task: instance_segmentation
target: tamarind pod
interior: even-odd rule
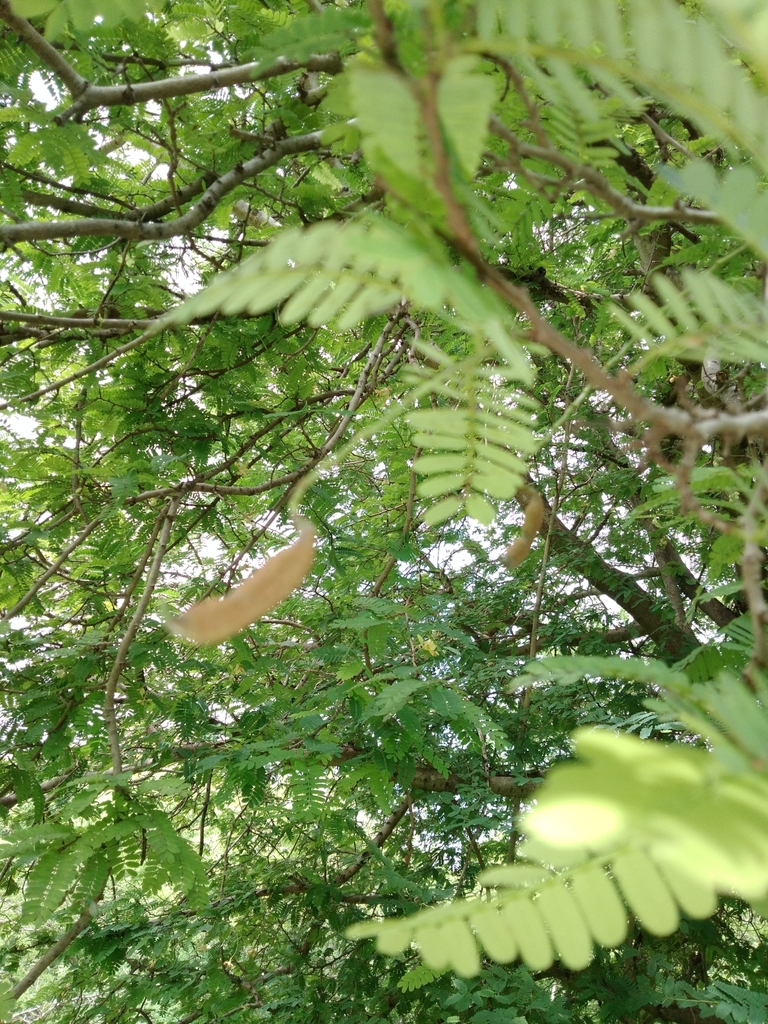
[[[296,542],[271,557],[244,581],[223,597],[209,597],[194,605],[184,613],[168,622],[167,627],[171,632],[199,644],[217,644],[235,635],[264,615],[290,595],[303,581],[311,569],[314,556],[315,530],[309,523],[303,523]]]
[[[512,568],[517,568],[527,556],[530,551],[531,545],[531,541],[521,535],[509,546],[502,560],[507,567]]]
[[[531,542],[533,541],[541,528],[543,522],[545,506],[541,495],[536,491],[531,490],[529,500],[525,507],[525,511],[524,522],[521,534]]]
[[[529,553],[533,542],[541,527],[543,522],[545,506],[541,495],[533,489],[526,488],[530,496],[525,508],[524,521],[521,534],[508,548],[502,560],[510,568],[515,568],[520,565]]]

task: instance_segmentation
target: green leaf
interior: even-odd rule
[[[397,986],[404,992],[414,991],[435,980],[439,975],[422,965],[416,967],[407,971],[398,981]]]
[[[465,505],[467,514],[485,526],[489,526],[494,520],[496,516],[496,510],[494,506],[482,496],[477,494],[472,494],[467,497]]]
[[[546,883],[539,891],[536,905],[546,924],[559,958],[566,967],[573,970],[582,970],[593,959],[593,943],[588,929],[577,902],[571,893],[560,880]]]
[[[465,468],[466,459],[463,454],[461,455],[423,455],[414,461],[413,466],[416,472],[426,475],[440,473],[455,473]]]
[[[394,682],[385,688],[371,703],[365,711],[364,719],[380,716],[386,719],[396,714],[404,705],[408,703],[412,695],[430,684],[427,680],[405,678]]]
[[[465,475],[455,473],[439,473],[432,476],[419,482],[417,489],[417,493],[424,497],[428,497],[446,494],[447,492],[460,489],[463,485],[465,481]]]
[[[644,852],[638,848],[621,852],[613,858],[611,868],[629,905],[640,921],[642,925],[654,934],[667,935],[675,931],[679,922],[679,916],[673,899],[657,868]]]
[[[661,863],[659,868],[675,900],[687,915],[694,918],[708,918],[717,910],[717,895],[713,887],[703,884],[674,865],[665,865]]]
[[[34,18],[49,13],[59,4],[60,0],[12,0],[11,6],[14,13],[21,17],[28,18]]]
[[[753,168],[743,164],[727,171],[719,178],[711,164],[703,160],[689,162],[681,169],[668,169],[667,174],[672,183],[692,194],[717,213],[764,256],[768,253],[768,196],[758,175]]]
[[[463,921],[450,921],[445,925],[443,939],[447,940],[449,952],[449,964],[456,973],[463,977],[472,977],[480,972],[480,960],[477,945],[473,935],[467,923]]]
[[[419,125],[419,114],[418,105],[407,84],[400,75],[383,69],[358,66],[348,72],[350,79],[350,93],[363,135],[363,147],[374,168],[379,164],[379,154],[385,155],[402,172],[414,178],[419,178],[421,166],[420,146],[418,141]]]
[[[444,69],[438,87],[438,110],[443,128],[465,174],[470,177],[475,173],[481,158],[487,132],[488,119],[495,96],[494,80],[480,72],[480,66],[477,58],[462,56],[449,62]]]
[[[16,1009],[16,999],[12,993],[12,982],[4,979],[0,981],[0,1018],[7,1021],[11,1021]]]
[[[493,904],[487,907],[484,912],[477,911],[472,916],[471,921],[477,937],[490,957],[497,962],[503,964],[511,962],[518,956],[518,945],[513,933],[505,918],[501,914],[497,905]]]
[[[502,907],[501,916],[512,932],[519,948],[521,959],[534,971],[546,970],[551,966],[554,956],[551,942],[537,906],[528,899],[522,897],[511,901]]]
[[[462,506],[462,502],[460,498],[456,497],[447,497],[431,506],[423,513],[422,517],[426,525],[430,526],[434,526],[438,525],[456,514]]]
[[[47,16],[44,35],[47,40],[55,41],[62,35],[69,21],[69,4],[61,3]]]
[[[601,866],[592,861],[574,871],[571,877],[571,885],[574,896],[596,942],[607,949],[618,945],[624,941],[627,931],[627,915],[614,886],[605,873]]]

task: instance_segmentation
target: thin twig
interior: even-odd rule
[[[53,392],[57,392],[63,387],[77,380],[109,365],[117,359],[136,348],[157,334],[163,325],[158,321],[150,328],[134,339],[81,369],[35,391],[0,403],[0,411],[21,403],[28,403]]]
[[[545,161],[561,168],[571,180],[578,181],[594,195],[602,199],[620,216],[634,226],[659,220],[714,224],[720,224],[720,217],[712,211],[691,207],[681,203],[665,207],[636,203],[611,185],[607,178],[590,165],[582,164],[568,156],[551,144],[539,145],[523,142],[497,117],[493,116],[490,121],[490,130],[508,143],[517,157],[527,157]]]
[[[411,529],[413,522],[417,475],[413,467],[410,472],[409,491],[406,506],[406,514],[404,524],[400,534],[404,542]],[[397,561],[397,555],[390,555],[385,564],[371,591],[371,596],[378,596],[385,581]],[[422,451],[421,447],[414,450],[413,460],[418,459]]]
[[[49,579],[55,575],[73,551],[83,543],[101,521],[101,517],[96,517],[67,545],[59,556],[51,565],[35,582],[27,592],[14,606],[6,610],[0,610],[0,619],[5,618],[9,619],[19,614],[31,601]]]
[[[108,734],[114,775],[119,775],[122,771],[122,760],[114,699],[118,680],[126,664],[129,648],[135,637],[156,585],[167,546],[180,498],[172,497],[166,509],[165,519],[159,536],[157,548],[149,571],[146,584],[120,645],[105,686],[104,713]]]
[[[210,804],[212,780],[213,771],[209,770],[206,782],[203,804],[200,817],[198,849],[199,856],[202,857],[205,849],[205,828],[208,809]]]

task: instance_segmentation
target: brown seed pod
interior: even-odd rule
[[[503,557],[504,563],[510,568],[514,568],[520,565],[530,552],[531,546],[542,525],[544,516],[544,503],[540,493],[530,488],[524,489],[530,495],[526,506],[523,527],[520,535],[509,547]]]
[[[264,565],[222,598],[210,597],[194,605],[180,616],[169,621],[166,627],[172,632],[198,644],[216,644],[233,636],[260,618],[285,599],[301,584],[311,568],[314,556],[315,531],[311,524],[303,522],[298,539],[291,545],[269,558]]]
[[[544,516],[544,502],[540,494],[536,491],[530,490],[530,495],[529,500],[525,507],[525,514],[522,535],[527,538],[532,542],[538,533],[542,525]]]
[[[530,551],[531,546],[531,542],[521,535],[509,546],[502,560],[507,567],[512,568],[517,568],[527,556]]]

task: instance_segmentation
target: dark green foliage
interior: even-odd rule
[[[636,0],[452,0],[442,3],[147,2],[0,0],[0,432],[0,884],[6,900],[0,938],[0,1018],[72,1024],[284,1021],[291,1024],[548,1024],[722,1020],[759,1024],[767,1014],[768,748],[763,552],[766,545],[765,260],[768,250],[766,69],[760,5]],[[194,647],[169,634],[164,622],[197,600],[229,590],[290,539],[292,510],[313,521],[319,537],[312,573],[277,609],[218,647]],[[513,571],[502,564],[534,489],[544,499],[544,526]]]

